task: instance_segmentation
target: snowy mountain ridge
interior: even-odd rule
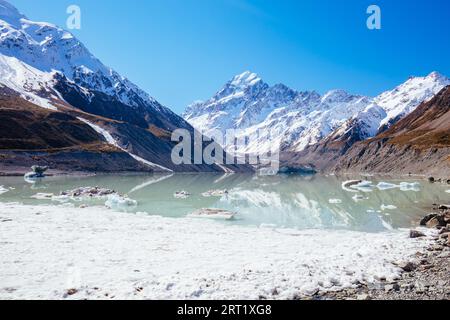
[[[425,77],[411,78],[393,90],[386,92],[375,98],[350,94],[343,90],[331,90],[322,96],[313,91],[298,92],[282,84],[270,86],[254,73],[247,71],[234,77],[208,101],[191,104],[182,116],[197,129],[208,135],[214,130],[241,129],[240,136],[255,137],[257,131],[271,131],[271,138],[269,142],[266,137],[253,139],[239,149],[241,153],[267,152],[273,143],[280,144],[281,149],[289,149],[293,151],[301,151],[310,145],[317,143],[333,134],[339,136],[357,125],[362,139],[375,136],[379,131],[415,109],[419,104],[430,99],[444,87],[450,83],[449,79],[435,72]]]
[[[79,86],[99,91],[131,107],[144,107],[159,111],[169,112],[169,110],[161,105],[153,98],[127,79],[105,65],[93,55],[89,51],[82,43],[69,32],[50,23],[30,21],[13,6],[4,0],[0,0],[0,54],[10,57],[14,57],[32,67],[45,73],[60,72]]]

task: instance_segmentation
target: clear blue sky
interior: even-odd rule
[[[340,88],[358,94],[375,95],[402,82],[412,75],[425,75],[435,70],[450,77],[450,1],[446,0],[251,0],[129,0],[125,1],[107,0],[9,0],[31,19],[51,22],[65,27],[67,5],[76,4],[82,8],[82,29],[73,32],[101,60],[139,85],[162,103],[179,113],[193,100],[207,99],[234,75],[249,70],[258,73],[268,84],[283,83],[297,90],[316,90],[322,93],[330,89]],[[382,30],[371,31],[366,28],[366,9],[371,4],[380,5],[382,12]]]

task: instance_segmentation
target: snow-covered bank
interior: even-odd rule
[[[289,299],[321,289],[333,290],[359,282],[371,282],[378,278],[396,278],[400,270],[392,262],[404,261],[426,246],[430,241],[422,239],[409,239],[407,231],[391,232],[372,234],[348,231],[314,230],[299,231],[286,229],[257,228],[229,225],[225,223],[198,219],[172,219],[141,214],[119,213],[102,208],[79,208],[51,206],[25,206],[17,204],[0,204],[0,298],[55,299],[108,299],[112,298],[137,299],[145,298],[154,299],[213,299],[256,299],[263,297],[274,299]]]

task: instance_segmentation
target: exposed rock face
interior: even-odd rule
[[[299,153],[285,153],[282,158],[284,162],[310,166],[312,165],[320,171],[359,172],[386,173],[412,173],[450,174],[450,85],[441,91],[430,101],[422,104],[417,109],[384,132],[371,139],[359,142],[360,132],[356,131],[350,131],[339,137],[331,136],[323,142],[310,147]]]

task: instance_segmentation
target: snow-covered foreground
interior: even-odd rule
[[[257,299],[263,296],[270,299],[289,299],[321,289],[333,290],[359,282],[372,282],[381,277],[396,278],[401,270],[392,263],[407,260],[427,245],[428,239],[409,239],[407,230],[393,232],[369,234],[349,231],[317,230],[300,231],[284,229],[258,228],[229,225],[223,222],[195,219],[172,219],[141,214],[119,213],[102,208],[81,208],[50,206],[27,206],[16,204],[0,204],[0,299],[60,299],[64,298],[75,299],[177,299]]]

